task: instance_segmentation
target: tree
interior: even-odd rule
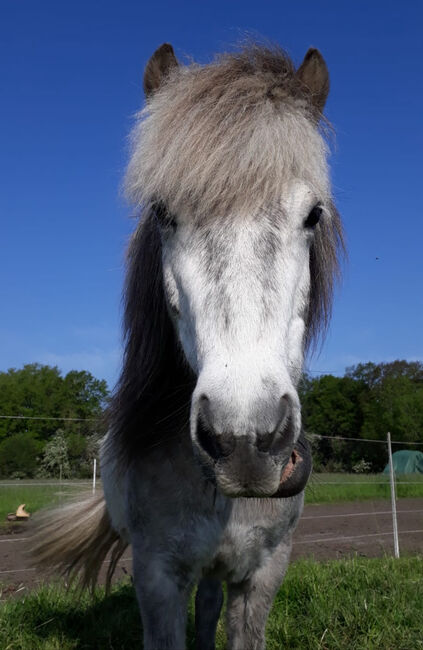
[[[404,360],[397,360],[393,362],[376,364],[371,362],[359,364],[346,368],[345,376],[358,380],[364,381],[370,390],[376,386],[382,384],[387,378],[397,379],[401,377],[406,377],[416,384],[423,384],[423,363],[416,361],[408,362]]]
[[[313,379],[306,377],[300,385],[303,407],[303,419],[307,431],[330,437],[337,436],[386,440],[386,435],[389,430],[394,440],[403,441],[405,446],[410,442],[423,442],[423,364],[419,362],[408,362],[401,359],[393,362],[376,364],[369,362],[347,368],[345,376],[341,378],[328,375]],[[334,463],[349,471],[361,460],[370,463],[373,471],[381,471],[387,462],[386,447],[378,443],[354,441],[336,441],[324,439],[316,439],[313,444],[315,464],[327,467]]]
[[[363,437],[369,437],[381,439],[385,439],[388,431],[390,431],[393,439],[406,442],[415,442],[423,440],[423,382],[419,383],[405,375],[400,376],[387,376],[375,385],[363,402],[362,407],[364,419],[362,430]]]
[[[42,451],[42,446],[40,442],[36,440],[32,434],[28,432],[18,433],[13,436],[7,438],[0,442],[0,478],[31,478],[35,476],[38,461]]]
[[[362,424],[362,415],[359,398],[361,393],[367,389],[363,381],[357,381],[348,377],[335,377],[331,375],[325,375],[308,381],[307,390],[303,397],[303,422],[307,432],[324,436],[335,437],[355,438],[359,437]],[[313,443],[315,464],[322,467],[336,463],[349,470],[360,458],[361,449],[358,444],[345,441],[332,441],[324,438]]]
[[[331,436],[357,437],[362,424],[362,420],[358,400],[359,394],[366,389],[365,384],[346,377],[341,378],[330,375],[325,375],[311,381],[308,392],[303,398],[303,416],[306,429],[311,432],[322,435]]]
[[[45,445],[43,458],[42,461],[42,474],[46,476],[55,477],[61,476],[65,478],[70,476],[70,467],[68,453],[68,448],[63,430],[59,429],[57,431],[50,441]]]
[[[0,440],[12,435],[30,431],[36,439],[47,442],[55,433],[59,422],[55,417],[80,418],[87,421],[74,422],[70,421],[60,426],[67,432],[74,431],[86,435],[99,428],[99,422],[108,396],[107,383],[95,378],[87,371],[71,371],[63,378],[58,368],[37,364],[27,364],[21,370],[10,369],[6,372],[0,372],[0,415],[22,416],[24,419],[0,419]],[[51,419],[25,419],[26,417]]]
[[[3,461],[0,465],[0,470],[5,476],[17,471],[26,476],[33,475],[37,457],[41,456],[46,444],[55,437],[58,426],[60,426],[71,457],[73,471],[76,475],[82,470],[86,476],[90,463],[91,439],[94,435],[98,437],[105,432],[103,413],[108,397],[107,385],[105,381],[96,379],[88,371],[71,371],[63,377],[58,368],[37,364],[29,364],[20,369],[10,369],[6,372],[0,372],[0,416],[21,416],[17,418],[0,417],[0,448]],[[22,436],[14,442],[5,442],[18,436]],[[55,418],[70,418],[66,422]]]

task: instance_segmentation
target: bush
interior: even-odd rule
[[[33,434],[29,432],[15,434],[5,439],[0,444],[0,476],[3,478],[15,477],[24,478],[31,478],[35,475],[38,459],[42,449],[42,443],[35,438]]]
[[[70,474],[70,469],[67,443],[63,431],[60,428],[45,446],[42,462],[42,468],[40,474],[47,477],[52,477],[63,476],[64,478],[68,478]]]
[[[352,467],[352,471],[356,473],[367,473],[371,472],[372,467],[371,463],[362,458],[361,460]]]

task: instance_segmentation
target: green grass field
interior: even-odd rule
[[[386,499],[390,497],[389,477],[385,475],[330,474],[313,474],[306,490],[306,503],[335,503],[382,498]],[[28,512],[33,513],[41,508],[52,505],[56,505],[83,492],[90,492],[90,481],[63,481],[61,486],[57,485],[57,481],[39,481],[22,480],[13,482],[13,485],[9,485],[13,481],[0,481],[0,529],[6,525],[6,515],[10,512],[14,512],[20,503],[25,503]],[[423,475],[414,474],[405,476],[398,476],[397,494],[398,498],[407,497],[423,497]]]
[[[361,474],[325,473],[316,474],[312,475],[306,490],[306,503],[336,503],[367,500],[372,499],[390,499],[390,491],[389,476],[382,474],[365,475]],[[413,497],[423,497],[423,475],[418,474],[396,476],[397,483],[396,490],[398,498]]]
[[[8,526],[6,519],[8,513],[15,512],[18,506],[24,503],[26,506],[26,511],[32,514],[38,510],[47,506],[59,505],[61,503],[84,492],[90,492],[90,483],[86,481],[63,481],[61,485],[57,485],[58,481],[35,480],[9,481],[0,481],[0,529]]]
[[[423,557],[409,557],[396,560],[391,558],[373,559],[358,558],[324,563],[300,561],[290,566],[283,586],[277,596],[269,620],[267,631],[267,650],[295,649],[312,650],[418,650],[423,648],[422,622],[423,616]],[[114,587],[109,597],[100,589],[92,600],[86,593],[79,599],[74,592],[57,585],[44,587],[18,600],[5,601],[0,610],[0,648],[7,650],[30,650],[119,649],[140,647],[141,631],[138,611],[133,588],[128,584],[121,584]],[[188,625],[188,649],[194,649],[194,629],[193,608],[191,603]],[[222,619],[218,626],[217,649],[222,650],[226,646]]]

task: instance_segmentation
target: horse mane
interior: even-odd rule
[[[161,242],[157,224],[149,207],[158,197],[170,212],[197,219],[227,216],[243,210],[259,214],[262,207],[277,204],[284,177],[300,177],[313,187],[325,206],[324,214],[316,228],[310,255],[311,286],[306,325],[305,347],[310,348],[325,331],[330,318],[334,283],[339,274],[339,257],[344,248],[341,222],[331,197],[326,164],[327,147],[319,126],[320,115],[296,77],[294,65],[282,50],[253,45],[238,52],[221,55],[211,65],[176,67],[159,90],[148,99],[146,107],[137,117],[131,140],[132,152],[126,179],[126,189],[130,200],[141,208],[143,215],[130,243],[127,260],[124,327],[125,348],[122,372],[109,409],[110,442],[127,461],[165,439],[175,427],[174,414],[186,423],[195,380],[183,356],[168,314],[162,279]]]
[[[334,202],[330,201],[323,211],[326,213],[316,226],[314,238],[310,251],[310,287],[309,302],[306,321],[305,344],[305,351],[316,349],[319,340],[323,341],[331,318],[334,288],[335,284],[341,277],[341,261],[346,253],[342,223]]]
[[[123,467],[140,452],[150,449],[170,434],[175,438],[175,417],[186,424],[189,414],[190,400],[195,382],[178,343],[168,314],[163,286],[160,235],[154,215],[148,208],[131,239],[127,255],[127,269],[124,293],[124,354],[122,371],[109,406],[107,416],[109,427],[108,443],[113,449],[113,454],[119,455]]]

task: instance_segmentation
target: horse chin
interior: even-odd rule
[[[232,498],[266,498],[270,496],[273,496],[277,482],[274,477],[266,477],[266,479],[259,482],[241,482],[223,473],[218,472],[216,475],[216,480],[219,490],[226,496]]]

